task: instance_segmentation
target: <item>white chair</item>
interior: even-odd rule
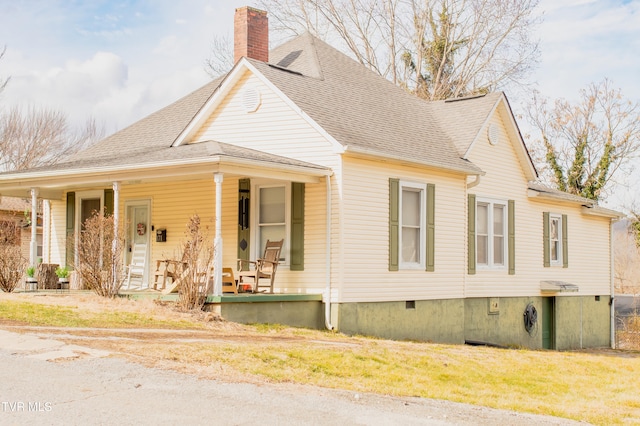
[[[139,280],[140,284],[137,288],[142,288],[144,283],[144,278],[146,258],[146,244],[134,244],[132,252],[131,261],[127,268],[128,268],[127,275],[127,289],[130,289],[132,286],[132,280]]]

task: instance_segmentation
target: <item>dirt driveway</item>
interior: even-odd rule
[[[228,341],[242,335],[234,323],[217,324],[215,333],[210,330],[88,329],[27,326],[0,322],[0,424],[103,424],[229,424],[346,424],[389,425],[393,424],[464,425],[566,425],[578,423],[565,419],[525,414],[423,398],[400,398],[284,383],[273,384],[254,377],[242,377],[217,365],[206,367],[182,368],[177,373],[175,366],[159,363],[149,365],[148,358],[121,351],[123,341],[154,340],[162,344],[217,339]],[[56,304],[81,305],[95,309],[111,309],[109,303],[88,296],[85,300],[77,298],[56,298]],[[123,303],[117,308],[153,311],[154,316],[161,315],[179,318],[185,314],[171,312],[153,305]],[[291,336],[262,336],[266,339],[296,339]]]

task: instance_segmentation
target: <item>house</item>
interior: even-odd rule
[[[73,255],[67,244],[91,210],[103,209],[115,215],[127,230],[127,247],[142,243],[147,248],[145,282],[149,284],[156,260],[174,256],[189,217],[196,213],[215,230],[216,270],[236,264],[236,258],[258,258],[267,239],[285,239],[274,295],[221,296],[218,275],[212,299],[227,319],[249,322],[273,322],[334,328],[346,333],[452,343],[476,342],[527,347],[564,349],[610,345],[612,337],[612,293],[611,224],[619,215],[588,200],[541,186],[504,93],[427,103],[407,93],[313,36],[305,33],[268,52],[267,13],[247,7],[236,9],[236,63],[229,73],[57,165],[0,175],[0,194],[25,196],[29,191],[47,202],[51,227],[45,243],[46,262],[71,263]]]

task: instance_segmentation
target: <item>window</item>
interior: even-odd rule
[[[547,267],[555,266],[568,267],[568,240],[567,235],[568,231],[567,220],[567,216],[555,213],[545,212],[543,215],[543,226],[544,266]]]
[[[275,184],[257,184],[256,189],[257,198],[256,202],[257,210],[256,214],[255,257],[261,257],[267,240],[276,241],[285,240],[280,260],[288,265],[288,243],[287,235],[289,235],[290,217],[289,213],[290,209],[290,185],[282,183]]]
[[[435,271],[435,257],[434,253],[435,239],[435,185],[404,181],[392,178],[389,181],[389,271],[395,271],[402,269],[420,269],[428,271]]]
[[[507,249],[506,245],[507,203],[505,202],[482,199],[478,199],[476,206],[476,261],[478,266],[490,268],[501,268],[505,266],[505,254]]]
[[[483,269],[508,269],[508,274],[513,276],[516,272],[515,268],[516,262],[516,238],[515,201],[511,199],[507,202],[480,198],[473,194],[468,194],[467,210],[468,214],[468,252],[468,274],[472,275],[476,273],[477,266]]]
[[[550,261],[552,265],[558,265],[562,264],[561,241],[561,217],[557,215],[551,215],[550,220]]]
[[[403,269],[418,268],[424,268],[425,262],[425,236],[426,232],[425,225],[425,199],[426,185],[404,182],[400,181],[400,185],[401,189],[400,194],[400,245],[400,265]]]
[[[262,257],[267,240],[285,240],[281,254],[281,261],[292,271],[304,271],[305,189],[305,184],[300,182],[286,182],[262,179],[253,181],[246,178],[238,180],[238,214],[237,255],[238,259],[252,260]]]

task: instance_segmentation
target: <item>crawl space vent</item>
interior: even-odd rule
[[[260,105],[261,99],[260,93],[257,89],[253,88],[248,88],[243,92],[242,97],[242,106],[244,110],[248,113],[256,111]]]

